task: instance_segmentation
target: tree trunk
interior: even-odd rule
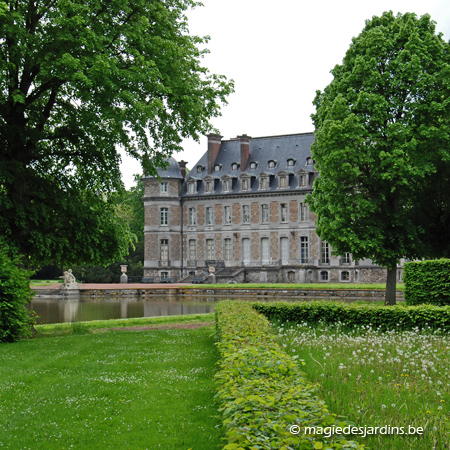
[[[396,304],[396,286],[397,268],[395,263],[392,267],[388,267],[387,271],[386,288],[385,296],[385,300],[384,304],[387,306]]]

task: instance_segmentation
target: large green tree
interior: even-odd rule
[[[148,174],[155,174],[155,168],[163,164],[171,152],[179,149],[181,140],[188,137],[197,138],[210,130],[210,118],[219,115],[220,106],[234,87],[222,76],[210,74],[201,64],[206,39],[189,35],[185,11],[198,4],[192,0],[15,0],[0,3],[0,233],[35,265],[46,263],[104,263],[119,257],[127,251],[130,237],[126,223],[118,217],[110,193],[121,189],[118,147],[142,162]]]
[[[424,257],[429,251],[429,243],[424,238],[425,229],[422,225],[433,218],[424,218],[425,210],[417,207],[419,199],[424,204],[424,196],[431,195],[431,186],[437,191],[433,195],[448,195],[446,183],[431,181],[442,171],[447,174],[450,162],[450,47],[435,30],[435,24],[427,14],[419,18],[411,13],[394,15],[389,11],[380,16],[367,21],[361,34],[354,39],[342,63],[332,70],[333,80],[322,92],[318,91],[314,103],[317,112],[312,115],[316,130],[316,141],[311,149],[320,175],[314,185],[314,192],[310,198],[311,208],[318,215],[317,230],[320,237],[330,243],[336,253],[351,252],[355,259],[371,258],[375,263],[387,268],[386,304],[395,304],[396,266],[400,258]]]

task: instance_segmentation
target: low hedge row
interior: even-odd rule
[[[450,330],[450,306],[441,307],[430,305],[406,306],[401,305],[389,306],[348,304],[341,302],[319,301],[291,303],[286,302],[264,303],[253,303],[253,308],[264,315],[273,322],[290,322],[299,323],[303,322],[314,323],[335,324],[339,322],[346,326],[351,327],[365,325],[385,331],[393,329],[399,330],[410,330],[415,328],[424,329],[437,329]]]
[[[295,360],[284,352],[277,343],[266,317],[256,312],[249,303],[234,301],[224,301],[216,305],[216,324],[219,340],[218,346],[220,353],[219,370],[216,376],[218,391],[216,396],[222,413],[226,444],[223,450],[292,449],[363,449],[364,445],[346,439],[344,435],[332,435],[328,438],[322,434],[303,434],[303,427],[345,427],[350,423],[339,421],[328,411],[323,401],[316,397],[316,386],[307,380]],[[300,426],[300,434],[292,434],[289,429],[293,425]]]
[[[405,284],[404,291],[405,300],[407,305],[430,304],[441,306],[450,305],[450,259],[440,259],[438,260],[417,261],[405,263],[404,268],[403,280]]]

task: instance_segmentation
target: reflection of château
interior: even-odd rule
[[[187,175],[184,161],[178,162],[171,158],[167,169],[159,171],[161,181],[153,177],[145,177],[145,251],[144,276],[148,278],[169,278],[175,282],[190,276],[206,276],[210,265],[216,266],[217,281],[292,282],[385,282],[385,271],[371,264],[370,260],[355,262],[350,255],[332,256],[330,246],[315,235],[315,217],[304,202],[306,194],[311,192],[314,179],[317,175],[311,155],[310,147],[315,138],[312,133],[269,137],[251,138],[245,135],[224,142],[219,135],[209,134],[207,151]]]

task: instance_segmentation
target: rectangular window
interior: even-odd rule
[[[242,186],[242,190],[246,190],[245,191],[249,189],[249,182],[248,178],[245,178],[241,180]]]
[[[260,178],[260,189],[263,190],[267,190],[268,188],[268,179],[267,177],[264,177]]]
[[[167,193],[168,191],[168,182],[161,182],[160,187],[160,191],[163,193]]]
[[[300,203],[299,208],[299,221],[302,222],[307,222],[309,219],[309,210],[308,206],[303,203]]]
[[[212,239],[207,239],[206,241],[207,259],[208,260],[214,260],[214,240]]]
[[[329,247],[328,243],[323,241],[321,244],[321,253],[322,257],[321,259],[323,264],[327,264],[330,262],[329,257]]]
[[[280,188],[285,189],[287,186],[287,177],[285,176],[280,176],[279,180],[280,184]]]
[[[307,183],[307,175],[305,174],[301,174],[303,175],[299,175],[299,186],[302,187],[306,187]]]
[[[195,192],[195,186],[194,182],[189,182],[188,185],[188,193],[190,194],[194,194]]]
[[[163,225],[168,225],[168,208],[165,207],[160,209],[160,224]]]
[[[224,240],[224,258],[226,266],[231,265],[232,259],[232,240],[228,238]]]
[[[192,240],[189,240],[189,250],[188,248],[189,254],[189,261],[196,261],[196,242],[194,239],[190,239]]]
[[[206,181],[205,186],[205,190],[207,193],[211,193],[213,189],[213,182],[211,181]]]
[[[342,263],[345,264],[350,264],[351,260],[351,258],[350,253],[344,253],[343,257],[342,258]]]
[[[286,203],[282,203],[280,206],[281,212],[280,216],[281,218],[281,222],[288,222],[288,206]]]
[[[242,222],[246,224],[249,224],[250,222],[250,206],[248,205],[243,205],[242,210],[243,218]]]
[[[269,221],[269,211],[268,204],[265,204],[261,205],[261,222],[264,223],[268,223]]]
[[[303,263],[308,263],[309,256],[308,237],[304,236],[300,237],[300,262]]]
[[[225,224],[230,224],[232,223],[231,210],[231,206],[224,206],[224,218]]]
[[[270,262],[269,249],[269,239],[267,238],[262,238],[261,241],[261,260],[262,264],[267,264]]]
[[[231,180],[223,180],[223,190],[226,192],[231,190]]]
[[[195,208],[189,208],[188,213],[188,217],[189,223],[188,221],[189,226],[195,226],[196,224],[196,212]]]
[[[160,254],[161,264],[167,265],[169,260],[168,241],[168,239],[161,239],[160,244]]]
[[[214,221],[214,211],[213,207],[206,207],[206,225],[213,225]]]

